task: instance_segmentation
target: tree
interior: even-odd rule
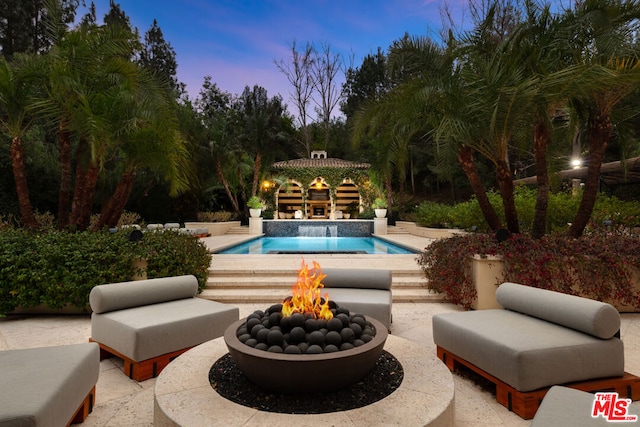
[[[293,87],[293,92],[291,98],[297,111],[296,118],[299,124],[302,137],[301,144],[307,157],[310,157],[312,143],[308,125],[309,114],[308,108],[312,98],[315,85],[313,70],[315,57],[315,50],[312,44],[307,43],[303,51],[297,49],[296,41],[294,40],[291,46],[291,54],[290,63],[283,60],[275,61],[276,66],[285,75],[289,82]]]
[[[242,214],[237,194],[240,193],[242,181],[237,179],[241,173],[240,148],[236,138],[238,131],[238,121],[236,112],[231,107],[232,98],[230,94],[219,89],[210,76],[206,76],[198,98],[196,102],[196,107],[199,114],[204,128],[203,155],[213,163],[216,174],[225,191],[233,209],[238,215]]]
[[[599,191],[599,180],[601,164],[613,130],[612,117],[615,110],[630,94],[635,93],[640,77],[640,68],[635,41],[639,29],[640,5],[634,1],[600,0],[589,0],[580,4],[574,12],[565,11],[567,31],[565,40],[572,49],[572,59],[576,64],[588,67],[588,74],[579,90],[571,100],[572,107],[583,117],[587,124],[587,144],[589,148],[587,163],[587,174],[580,205],[568,232],[570,237],[579,237],[587,226]]]
[[[353,117],[360,106],[365,100],[374,101],[379,100],[391,87],[391,80],[387,71],[387,59],[380,47],[375,54],[368,54],[363,60],[362,64],[358,68],[348,67],[345,77],[345,82],[342,89],[342,101],[339,107],[346,117],[348,121]]]
[[[0,58],[0,126],[5,134],[11,138],[11,160],[21,216],[25,227],[34,228],[38,226],[29,197],[29,190],[26,175],[26,170],[24,150],[22,143],[22,138],[31,125],[32,117],[28,111],[32,99],[35,94],[36,87],[33,76],[29,71],[28,62],[33,58],[16,56],[11,64],[4,58]]]
[[[285,108],[282,103],[281,97],[277,96],[272,98],[268,97],[267,90],[259,86],[254,86],[252,90],[247,86],[237,101],[240,124],[240,138],[243,142],[244,149],[253,156],[253,176],[250,196],[256,196],[258,189],[264,162],[269,165],[274,161],[280,145],[285,141],[285,137],[290,134],[290,129],[286,128]]]
[[[315,90],[319,96],[319,100],[315,99],[319,118],[324,130],[324,149],[326,150],[330,139],[331,123],[331,117],[335,108],[340,100],[340,92],[338,88],[336,80],[338,73],[342,68],[342,56],[338,53],[332,53],[329,43],[324,43],[320,52],[316,52],[315,59],[313,63],[312,71]]]
[[[60,9],[62,22],[66,27],[74,21],[76,10],[79,4],[79,0],[4,0],[0,5],[0,48],[4,57],[10,59],[14,54],[22,52],[41,53],[50,47],[53,42],[46,30],[47,23],[50,18],[48,11],[54,3]]]
[[[171,44],[165,41],[162,31],[158,25],[157,20],[154,19],[153,24],[145,34],[144,40],[144,44],[140,53],[139,63],[156,73],[162,80],[170,83],[171,89],[178,90],[176,53]]]

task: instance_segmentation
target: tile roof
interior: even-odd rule
[[[317,168],[321,167],[344,168],[367,169],[371,168],[369,163],[354,162],[335,158],[321,158],[317,159],[307,158],[300,158],[291,160],[272,163],[272,168],[276,169],[283,168]]]

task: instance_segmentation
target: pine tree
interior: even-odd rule
[[[145,34],[144,45],[141,51],[139,63],[153,72],[163,80],[167,82],[173,90],[178,90],[176,53],[171,44],[165,41],[161,28],[159,27],[156,19],[154,19],[153,24]]]

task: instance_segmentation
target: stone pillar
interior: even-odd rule
[[[387,233],[387,219],[386,217],[384,218],[374,218],[374,234],[381,235],[386,235]]]
[[[259,235],[263,234],[263,228],[262,217],[250,217],[249,220],[249,234],[254,235]]]

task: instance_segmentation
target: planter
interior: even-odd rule
[[[223,235],[232,228],[237,227],[241,225],[241,221],[228,221],[224,222],[185,222],[185,228],[206,228],[211,236]]]
[[[147,280],[147,259],[140,259],[132,261],[132,266],[134,270],[134,274],[131,278],[132,281],[139,280]]]
[[[343,218],[346,219],[350,219],[351,215],[350,213],[343,213]]]
[[[249,211],[251,217],[256,218],[261,216],[261,210],[263,209],[256,209],[250,208]]]
[[[495,296],[497,288],[500,284],[504,282],[504,264],[501,256],[488,256],[484,258],[479,255],[475,255],[471,257],[472,269],[472,279],[477,292],[477,298],[471,306],[474,309],[478,310],[502,308],[497,302]]]
[[[385,217],[387,213],[387,209],[374,209],[375,214],[377,218],[383,218]]]

